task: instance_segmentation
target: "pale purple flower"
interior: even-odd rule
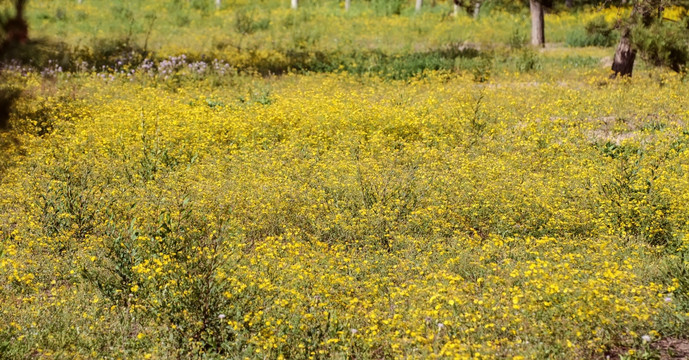
[[[63,72],[63,71],[62,67],[57,64],[58,63],[52,60],[48,60],[48,66],[44,68],[41,72],[41,76],[45,78],[53,78],[57,77],[57,75]]]
[[[197,62],[189,63],[188,66],[189,70],[193,73],[197,75],[203,75],[206,71],[208,66],[205,62],[201,61]]]
[[[227,63],[224,61],[216,59],[212,60],[212,65],[213,69],[218,75],[223,76],[231,71],[231,66]]]

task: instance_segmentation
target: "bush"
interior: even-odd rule
[[[530,72],[539,68],[539,60],[536,52],[528,48],[520,50],[518,56],[515,58],[514,63],[516,70],[523,73]]]
[[[513,31],[513,32],[509,40],[509,46],[513,49],[521,49],[527,42],[528,41],[527,34],[523,32],[519,29],[518,28]]]
[[[241,10],[236,12],[234,21],[233,25],[236,32],[243,35],[249,35],[261,30],[267,30],[270,24],[270,20],[266,18],[264,19],[256,20],[255,15],[251,12]]]
[[[672,241],[673,225],[669,219],[670,209],[669,202],[665,195],[654,186],[657,176],[658,168],[662,165],[658,160],[649,162],[643,149],[629,145],[618,145],[612,142],[608,142],[599,146],[601,154],[612,159],[616,166],[617,170],[608,183],[601,185],[600,192],[602,199],[600,208],[604,209],[610,225],[624,236],[639,238],[653,246],[662,246],[667,245]]]
[[[633,42],[638,50],[642,59],[656,66],[664,66],[678,72],[685,68],[689,59],[689,36],[685,27],[684,29],[681,23],[657,22],[648,27],[636,26],[632,34]]]

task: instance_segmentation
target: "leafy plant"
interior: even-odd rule
[[[603,154],[617,162],[617,169],[610,181],[601,186],[600,191],[606,201],[603,206],[612,226],[622,232],[622,236],[638,236],[653,246],[666,245],[672,240],[673,226],[668,219],[670,211],[668,201],[654,186],[660,162],[646,163],[645,154],[642,149],[607,142],[600,149]]]
[[[689,58],[689,36],[685,28],[676,23],[669,24],[662,21],[657,21],[648,27],[635,26],[632,36],[634,45],[638,50],[642,58],[646,61],[656,66],[663,66],[668,67],[673,70],[679,72],[686,68]]]

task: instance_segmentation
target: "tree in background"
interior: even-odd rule
[[[663,10],[670,6],[687,6],[686,1],[658,0],[638,0],[633,3],[630,17],[619,25],[621,35],[613,60],[611,77],[624,76],[631,76],[638,52],[649,64],[656,66],[666,66],[677,72],[684,71],[689,60],[689,18],[685,15],[684,20],[676,21],[663,18]]]
[[[474,19],[476,19],[479,17],[480,9],[482,2],[477,0],[474,4],[474,8],[473,15]]]
[[[479,17],[480,9],[485,0],[453,0],[453,13],[452,11],[453,16],[457,16],[459,12],[460,8],[464,8],[467,14],[472,14],[473,18],[476,19]]]
[[[457,16],[458,15],[461,4],[460,0],[453,0],[453,16]]]
[[[24,17],[25,0],[16,0],[14,3],[14,8],[15,12],[14,16],[1,19],[0,21],[2,28],[2,42],[0,45],[0,54],[4,55],[7,51],[16,46],[28,42],[28,25]]]
[[[0,58],[4,58],[9,53],[17,47],[28,42],[28,25],[24,17],[25,0],[16,0],[14,3],[14,16],[3,16],[0,20],[1,31]],[[13,104],[20,94],[16,89],[10,88],[2,88],[0,91],[0,129],[8,129],[10,112]]]
[[[543,47],[545,45],[544,22],[544,5],[542,0],[530,0],[529,5],[530,5],[531,21],[531,45]]]

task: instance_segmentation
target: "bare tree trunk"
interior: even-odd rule
[[[541,1],[537,0],[530,0],[530,7],[532,27],[531,36],[531,45],[543,47],[545,45],[544,24],[544,10]]]
[[[632,21],[624,26],[621,31],[620,42],[617,46],[612,63],[612,68],[613,74],[609,77],[614,78],[618,76],[631,76],[634,69],[634,60],[636,60],[636,50],[632,45],[632,26],[639,26],[648,27],[653,23],[654,17],[658,16],[658,20],[663,18],[663,3],[659,0],[647,0],[647,1],[635,3],[632,9],[631,18]],[[640,23],[634,20],[638,15],[640,19]]]
[[[624,26],[621,31],[620,41],[616,49],[613,61],[611,79],[620,76],[632,76],[633,69],[637,51],[633,48],[631,38],[631,27],[635,26],[631,23]],[[658,0],[650,0],[644,3],[636,3],[633,8],[631,14],[632,19],[640,14],[641,23],[635,25],[648,27],[652,22],[656,8],[658,11],[658,17],[662,19],[662,3]]]
[[[217,9],[218,11],[221,7],[221,0],[215,0],[216,11]]]
[[[345,11],[349,11],[351,4],[351,0],[345,0]]]
[[[28,25],[24,17],[24,9],[26,2],[25,0],[14,0],[15,16],[7,19],[0,15],[0,28],[3,30],[0,33],[0,57],[4,57],[8,53],[25,43],[29,40],[28,33]],[[9,128],[9,121],[11,110],[15,102],[21,94],[20,90],[2,89],[0,92],[0,131]]]
[[[291,0],[291,8],[293,9],[297,9],[298,7],[298,0]]]
[[[9,49],[15,47],[19,44],[25,44],[28,40],[28,24],[24,17],[24,9],[26,2],[25,0],[17,0],[15,3],[15,13],[14,17],[0,21],[1,28],[4,33],[2,36],[2,42],[0,45],[0,54],[4,54]]]
[[[632,48],[631,38],[630,36],[631,30],[628,28],[624,28],[622,32],[621,38],[616,50],[613,62],[612,69],[613,73],[610,78],[616,78],[618,75],[631,77],[634,65],[636,54],[636,50]]]
[[[416,0],[415,6],[415,10],[416,12],[420,12],[422,8],[423,2],[423,0]]]
[[[453,3],[453,16],[457,17],[456,16],[458,15],[460,7],[460,0],[454,0]]]
[[[571,9],[574,5],[574,1],[572,0],[566,0],[566,7]]]
[[[478,19],[480,11],[481,3],[482,2],[477,0],[474,5],[473,17],[474,19]]]

